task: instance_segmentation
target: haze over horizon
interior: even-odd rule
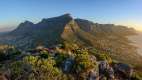
[[[1,15],[0,22],[0,31],[10,30],[16,27],[17,27],[18,24],[26,20],[28,20],[36,23],[37,22],[41,20],[43,18],[47,18],[61,15],[66,13],[70,13],[73,17],[78,18],[88,19],[89,20],[100,23],[108,23],[122,25],[133,27],[138,30],[140,30],[142,31],[142,9],[142,0],[125,0],[120,2],[120,0],[89,0],[91,1],[86,0],[82,1],[83,0],[57,0],[36,0],[38,1],[32,0],[19,0],[21,1],[15,0],[2,0],[0,4],[1,5],[0,10],[2,11],[0,17]]]

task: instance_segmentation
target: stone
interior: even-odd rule
[[[72,68],[74,63],[73,59],[68,59],[63,62],[63,67],[62,67],[64,72],[69,73],[70,72]]]
[[[108,75],[109,80],[114,80],[114,69],[111,67],[109,67],[108,71],[107,69]]]
[[[99,74],[104,74],[109,66],[108,62],[106,61],[100,61],[99,64]]]
[[[114,68],[115,72],[118,76],[123,78],[126,79],[130,79],[133,73],[133,71],[132,67],[129,66],[129,65],[122,63],[119,63],[115,64]]]
[[[99,80],[99,76],[97,71],[96,70],[92,70],[89,72],[89,76],[88,80]]]

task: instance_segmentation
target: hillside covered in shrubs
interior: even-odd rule
[[[98,49],[92,48],[82,48],[77,46],[73,46],[77,48],[73,49],[67,49],[65,45],[61,44],[60,44],[50,48],[46,48],[42,46],[38,46],[37,48],[24,51],[23,52],[18,50],[12,46],[8,45],[4,45],[0,47],[0,79],[3,80],[141,80],[140,75],[133,68],[133,66],[114,60],[111,58],[108,52],[102,51]]]

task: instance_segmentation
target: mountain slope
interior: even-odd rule
[[[79,19],[74,20],[76,21],[81,29],[87,33],[88,34],[80,34],[84,37],[85,35],[86,41],[94,47],[99,49],[105,51],[109,52],[113,59],[116,60],[120,61],[134,65],[139,66],[140,63],[142,63],[142,59],[141,61],[142,56],[138,55],[136,49],[136,47],[131,45],[131,41],[127,38],[127,36],[136,35],[136,31],[132,28],[129,28],[125,26],[110,24],[100,24],[91,22],[87,20]]]
[[[46,46],[50,46],[56,44],[61,41],[62,41],[61,36],[61,35],[64,30],[65,26],[73,20],[71,16],[68,14],[67,14],[57,17],[47,19],[43,19],[42,21],[36,24],[34,24],[28,21],[25,22],[20,24],[17,29],[16,29],[8,34],[4,35],[2,39],[3,39],[3,42],[16,45],[18,48],[22,48],[25,47],[30,48],[35,47],[35,46],[44,44]]]

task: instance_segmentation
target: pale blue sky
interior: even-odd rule
[[[77,17],[91,20],[95,22],[104,23],[112,23],[126,25],[134,27],[142,30],[142,0],[1,0],[0,5],[0,28],[9,27],[14,27],[18,25],[21,22],[28,20],[35,22],[39,21],[43,18],[45,18],[62,15],[62,14],[67,13],[71,13],[73,17]]]

